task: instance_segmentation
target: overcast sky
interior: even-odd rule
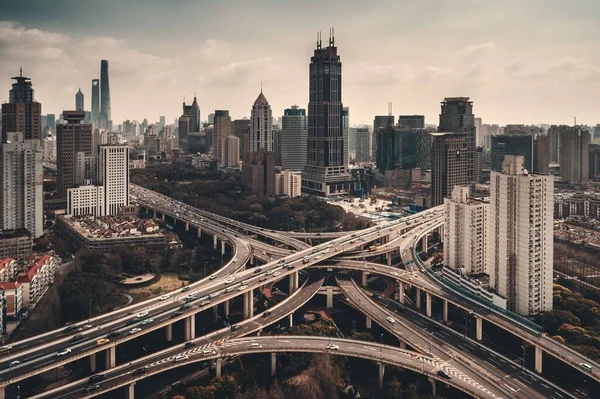
[[[469,96],[474,102],[474,112],[486,123],[572,123],[575,116],[580,124],[600,123],[600,0],[254,0],[125,0],[0,0],[0,102],[7,101],[12,76],[22,67],[25,75],[31,77],[44,114],[75,108],[74,96],[80,86],[84,93],[86,109],[90,108],[91,79],[99,77],[100,59],[109,59],[113,121],[118,124],[127,119],[156,121],[164,114],[169,122],[181,114],[183,96],[190,103],[196,91],[203,121],[216,109],[228,109],[234,118],[248,117],[262,81],[264,94],[272,106],[274,117],[294,103],[306,108],[308,97],[308,67],[319,29],[326,41],[330,27],[335,27],[335,39],[343,65],[343,103],[350,108],[350,124],[372,124],[374,115],[387,114],[387,102],[393,102],[393,114],[425,114],[427,123],[438,123],[439,101],[448,96]]]

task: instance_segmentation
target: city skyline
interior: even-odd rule
[[[71,109],[74,96],[80,86],[90,99],[89,79],[98,75],[98,61],[105,58],[111,64],[112,122],[119,125],[124,119],[153,120],[164,114],[170,123],[180,114],[178,107],[184,94],[196,91],[201,110],[229,109],[234,120],[248,115],[247,106],[255,97],[262,81],[275,115],[280,116],[289,103],[307,107],[307,59],[314,46],[317,31],[335,26],[338,49],[344,56],[344,105],[351,108],[350,125],[370,124],[374,115],[385,115],[388,102],[392,101],[394,114],[424,114],[426,123],[437,123],[439,101],[444,97],[468,96],[476,103],[475,113],[486,123],[527,123],[572,124],[575,116],[580,123],[595,125],[596,93],[600,87],[599,55],[589,51],[600,33],[592,18],[599,6],[590,0],[566,3],[557,1],[533,1],[526,4],[511,2],[496,5],[474,0],[460,0],[461,8],[438,2],[347,2],[348,7],[335,7],[336,1],[320,4],[308,1],[299,5],[298,12],[290,13],[289,6],[271,1],[233,7],[231,3],[184,5],[191,9],[182,14],[182,4],[169,6],[171,13],[155,12],[165,5],[151,3],[148,10],[128,4],[119,6],[109,1],[85,11],[73,9],[73,18],[63,19],[61,9],[68,7],[71,0],[51,5],[35,2],[38,13],[29,13],[19,4],[3,5],[3,20],[0,24],[0,74],[14,77],[20,66],[36,83],[36,99],[45,105],[45,113],[59,113],[64,109]],[[253,26],[252,32],[220,31],[211,27],[226,22],[243,30],[250,17],[269,12],[270,28]],[[143,36],[128,24],[118,22],[135,11],[141,17],[148,13],[150,29],[144,30]],[[164,29],[174,16],[185,20],[193,16],[212,15],[199,23],[169,31]],[[491,28],[501,17],[511,17],[513,29]],[[107,19],[116,27],[107,37],[103,24]],[[0,84],[0,92],[6,93],[11,81],[3,80]],[[358,18],[367,21],[361,29],[352,29]],[[469,19],[464,18],[464,8],[469,10]],[[318,17],[305,19],[318,11]]]

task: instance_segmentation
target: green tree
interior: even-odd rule
[[[400,381],[394,376],[393,379],[388,382],[387,397],[389,399],[402,399],[404,394],[404,392],[402,388],[402,382]]]

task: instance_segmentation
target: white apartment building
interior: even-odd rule
[[[275,195],[286,195],[291,198],[296,197],[301,195],[301,172],[295,172],[291,170],[285,170],[279,173],[276,173],[275,178]]]
[[[85,185],[74,188],[67,189],[67,214],[75,216],[89,215],[93,215],[97,217],[105,216],[104,212],[105,210],[104,201],[104,186]]]
[[[221,142],[221,154],[220,158],[221,166],[227,168],[240,168],[240,144],[239,138],[233,135],[228,136],[223,138]]]
[[[504,160],[501,172],[492,172],[490,180],[490,206],[489,210],[487,268],[490,278],[490,287],[507,299],[507,308],[522,315],[531,315],[552,309],[553,259],[553,176],[533,174],[524,169],[524,156],[507,155]]]
[[[26,270],[18,275],[17,282],[21,284],[22,292],[22,306],[31,308],[35,306],[46,292],[49,286],[54,282],[54,278],[57,270],[58,264],[57,258],[46,253],[29,264]]]
[[[8,132],[6,142],[0,144],[0,230],[11,230],[19,228],[25,228],[31,233],[32,237],[37,238],[43,234],[43,152],[41,140],[24,140],[22,132]]]
[[[444,264],[454,269],[460,270],[463,275],[468,275],[486,273],[487,234],[486,228],[489,210],[489,199],[478,199],[470,198],[469,186],[455,186],[451,198],[444,198],[445,214],[444,243]]]
[[[103,197],[104,214],[106,216],[118,214],[123,206],[129,206],[129,147],[122,145],[104,145],[99,147],[99,164],[98,168],[99,182],[104,188]]]

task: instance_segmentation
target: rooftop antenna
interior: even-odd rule
[[[321,49],[321,33],[319,30],[317,33],[317,49]]]
[[[388,102],[388,116],[392,116],[392,102]]]
[[[577,125],[576,115],[574,118],[574,126],[578,126]]]
[[[260,89],[261,87],[260,91],[262,94],[262,82],[261,80],[261,84]]]
[[[334,46],[334,27],[330,28],[330,35],[329,42],[329,46],[332,47]]]
[[[24,76],[22,74],[22,67],[20,67],[20,77]]]

